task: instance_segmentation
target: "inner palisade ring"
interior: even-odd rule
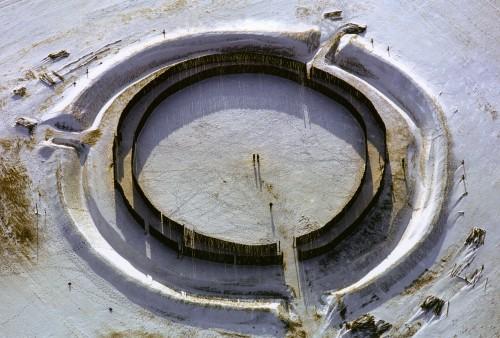
[[[377,199],[385,166],[385,128],[373,105],[357,88],[321,69],[291,59],[265,54],[237,52],[200,56],[167,66],[137,83],[119,120],[113,144],[115,186],[134,220],[148,232],[181,255],[225,263],[254,265],[281,264],[293,254],[300,260],[318,256],[340,240],[345,233],[363,217]]]
[[[366,153],[366,140],[360,121],[343,105],[334,99],[299,82],[271,74],[258,73],[215,74],[184,87],[163,99],[151,110],[137,136],[135,147],[134,164],[136,179],[145,196],[165,217],[201,234],[231,242],[246,244],[267,244],[295,238],[318,230],[343,210],[356,193],[365,173]]]

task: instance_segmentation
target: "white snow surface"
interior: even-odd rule
[[[39,3],[0,1],[0,75],[0,110],[2,114],[0,137],[24,136],[22,131],[12,127],[17,116],[27,116],[40,120],[57,114],[83,88],[98,76],[97,68],[105,69],[118,61],[109,55],[103,58],[102,65],[93,62],[88,79],[83,68],[69,77],[78,84],[63,91],[51,89],[25,76],[26,70],[39,68],[48,53],[67,48],[71,58],[47,66],[53,69],[113,42],[121,40],[109,53],[123,53],[120,57],[131,55],[129,51],[147,45],[146,41],[162,41],[165,28],[169,37],[208,31],[243,30],[297,31],[318,26],[325,40],[340,24],[350,21],[366,24],[369,28],[362,38],[367,46],[373,38],[375,53],[391,58],[425,89],[443,109],[450,139],[450,185],[440,225],[441,237],[424,258],[404,274],[399,283],[377,293],[378,300],[363,309],[399,327],[415,325],[409,321],[417,312],[421,301],[430,293],[450,301],[449,314],[417,326],[416,335],[422,337],[495,337],[500,335],[498,323],[500,292],[497,281],[500,274],[498,247],[500,241],[498,197],[500,189],[500,120],[497,115],[500,108],[500,49],[497,44],[500,37],[500,4],[492,0],[447,2],[339,1],[226,1],[78,1],[64,2],[50,0]],[[1,264],[0,287],[0,336],[12,337],[51,336],[97,336],[117,331],[139,334],[143,332],[160,333],[166,336],[217,336],[220,332],[208,322],[202,328],[179,322],[166,315],[148,310],[131,300],[134,290],[124,281],[118,291],[116,282],[105,277],[80,255],[81,246],[68,235],[68,221],[61,209],[54,177],[63,148],[47,152],[40,147],[23,155],[34,184],[33,196],[39,208],[47,211],[46,221],[40,226],[41,242],[38,260],[30,264]],[[463,258],[459,254],[466,236],[474,225],[487,230],[485,244],[476,251],[469,270],[485,265],[483,274],[476,288],[469,287],[460,279],[450,277],[448,271]],[[422,273],[426,268],[435,276],[431,282],[411,293],[398,294]],[[324,20],[321,14],[330,7],[342,9],[344,19],[339,21]],[[29,96],[22,99],[12,98],[12,89],[26,85]],[[464,168],[459,163],[465,161],[468,195],[463,197],[462,175]],[[256,317],[248,325],[268,325]],[[72,282],[72,290],[68,290],[68,281]],[[269,335],[270,331],[262,330],[262,334]]]

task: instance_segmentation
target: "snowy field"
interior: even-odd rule
[[[356,333],[342,325],[340,296],[345,295],[347,322],[367,313],[392,325],[385,337],[500,337],[499,243],[500,197],[500,90],[500,4],[495,0],[467,1],[270,1],[5,1],[0,1],[0,147],[0,305],[0,337],[215,337],[242,334],[253,336],[301,336],[352,337]],[[78,117],[58,120],[65,131],[54,132],[52,122],[81,91],[93,84],[101,72],[147,46],[196,33],[208,37],[230,32],[251,32],[288,35],[315,29],[321,33],[320,43],[327,43],[338,27],[350,21],[368,26],[365,34],[343,38],[338,64],[361,80],[365,89],[373,87],[407,114],[408,125],[422,127],[413,147],[430,150],[415,167],[429,175],[415,178],[415,195],[424,196],[402,212],[368,230],[355,232],[333,251],[293,267],[288,256],[284,273],[274,267],[242,267],[178,258],[126,217],[123,203],[114,196],[110,153],[104,144],[114,137],[109,130],[87,135],[86,143],[97,142],[86,161],[71,148],[49,141],[54,134],[85,138],[70,131]],[[176,184],[177,191],[189,194],[194,185],[181,174],[157,181],[158,168],[165,172],[165,158],[184,155],[183,148],[174,147],[207,126],[214,137],[198,148],[186,150],[193,161],[188,164],[199,169],[205,161],[195,151],[218,159],[212,164],[219,169],[232,161],[243,161],[248,176],[238,179],[238,210],[264,204],[255,224],[258,235],[225,229],[224,234],[259,241],[273,236],[267,200],[256,190],[251,153],[262,153],[262,180],[270,179],[275,171],[290,171],[291,181],[277,175],[269,182],[287,197],[288,219],[273,219],[281,226],[294,226],[305,213],[321,224],[345,202],[345,198],[357,184],[356,172],[362,164],[360,133],[353,119],[317,93],[302,93],[257,107],[243,96],[247,109],[222,108],[191,123],[161,128],[161,134],[145,132],[139,140],[151,153],[140,154],[141,179],[152,199],[167,210],[180,202],[170,200],[158,186]],[[209,225],[234,217],[245,223],[248,212],[229,216],[224,208],[210,208],[205,197],[196,202],[196,209],[179,209],[179,217]],[[224,144],[226,135],[216,133],[219,127],[239,129],[246,124],[266,133],[280,132],[280,146],[291,148],[293,159],[259,139],[260,135],[233,135],[243,142]],[[195,102],[220,93],[211,79],[178,93],[177,111],[213,109],[209,101],[198,108],[181,95],[202,96]],[[399,71],[413,80],[442,112],[445,129],[432,129],[419,96],[398,77]],[[251,88],[279,97],[284,92],[297,91],[298,85],[266,81],[265,87]],[[210,186],[216,171],[195,174],[207,196],[222,191],[220,186]],[[430,294],[445,301],[440,314],[424,311],[420,305]],[[422,242],[431,216],[425,212],[442,207],[431,241]],[[25,128],[14,125],[20,116],[41,122],[31,140]],[[474,226],[485,230],[484,244],[463,244]],[[426,190],[428,181],[447,188],[443,202]],[[349,166],[322,167],[321,160],[332,153]],[[161,104],[148,123],[163,125],[167,122]],[[92,122],[103,129],[117,116],[102,114]],[[445,164],[431,154],[445,143],[449,149]],[[323,17],[324,11],[343,10],[340,21]],[[70,53],[66,58],[51,60],[47,55],[64,49]],[[298,151],[309,141],[320,146],[312,153]],[[202,47],[179,45],[169,51],[179,53]],[[434,168],[447,168],[447,178],[435,171],[423,171],[433,163]],[[58,83],[51,85],[39,80],[45,72]],[[305,61],[311,61],[315,48],[299,55]],[[281,166],[266,168],[269,159],[278,159]],[[214,144],[223,145],[227,152],[219,156]],[[19,232],[12,224],[29,225],[28,230]],[[406,222],[412,226],[408,232],[395,226]],[[13,90],[26,87],[26,95],[13,95]],[[107,102],[104,89],[94,102]],[[301,200],[322,200],[312,208]],[[305,101],[308,114],[294,109]],[[337,129],[337,125],[349,126],[345,136]],[[409,249],[422,244],[422,249],[412,256]],[[300,187],[301,195],[294,196],[291,187]],[[242,174],[236,165],[228,175]],[[325,65],[339,74],[344,73],[334,65]],[[300,41],[293,48],[303,51],[305,45]],[[304,330],[294,330],[300,320]],[[244,197],[247,187],[254,192]],[[224,85],[232,87],[230,77]]]

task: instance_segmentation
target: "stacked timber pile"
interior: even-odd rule
[[[382,320],[375,321],[375,317],[370,314],[365,314],[353,321],[346,323],[346,327],[350,332],[358,335],[361,337],[379,337],[385,332],[389,330],[392,326],[391,324],[386,322]]]
[[[16,89],[15,90],[14,88],[13,93],[15,96],[24,97],[27,95],[27,91],[26,87],[21,87]]]
[[[48,56],[49,59],[53,61],[55,61],[64,58],[68,57],[71,54],[65,50],[61,50],[61,51],[54,53],[50,53]]]
[[[437,317],[441,314],[445,301],[437,297],[430,295],[424,301],[420,306],[425,312],[427,312],[432,311]]]
[[[342,18],[342,10],[330,10],[332,11],[327,11],[323,13],[323,17],[326,19],[335,20],[341,20]]]
[[[44,83],[49,86],[52,86],[56,84],[56,82],[49,74],[45,72],[41,72],[39,75],[39,79]]]
[[[466,239],[465,244],[466,245],[470,245],[476,247],[476,248],[482,245],[484,245],[484,243],[486,232],[485,230],[477,227],[474,227],[471,231]]]
[[[19,126],[26,128],[30,133],[31,134],[36,127],[38,122],[32,119],[23,117],[20,117],[16,119],[16,125]]]

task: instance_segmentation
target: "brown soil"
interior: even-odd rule
[[[96,144],[100,137],[101,137],[102,133],[99,129],[97,129],[92,131],[91,131],[83,136],[81,140],[82,142],[83,143],[84,143],[91,146]]]
[[[0,254],[9,253],[10,256],[20,254],[28,258],[33,244],[36,239],[36,217],[34,208],[32,204],[31,196],[32,182],[26,168],[20,158],[20,153],[23,148],[30,148],[34,145],[31,140],[23,139],[0,139]]]
[[[126,331],[116,331],[103,335],[101,335],[101,337],[106,338],[130,338],[134,337],[141,338],[160,338],[164,337],[163,335],[156,333],[151,333],[135,330],[128,330]]]
[[[402,293],[402,295],[408,295],[413,294],[425,286],[429,284],[437,277],[437,273],[433,271],[429,270],[422,274],[409,285]]]

